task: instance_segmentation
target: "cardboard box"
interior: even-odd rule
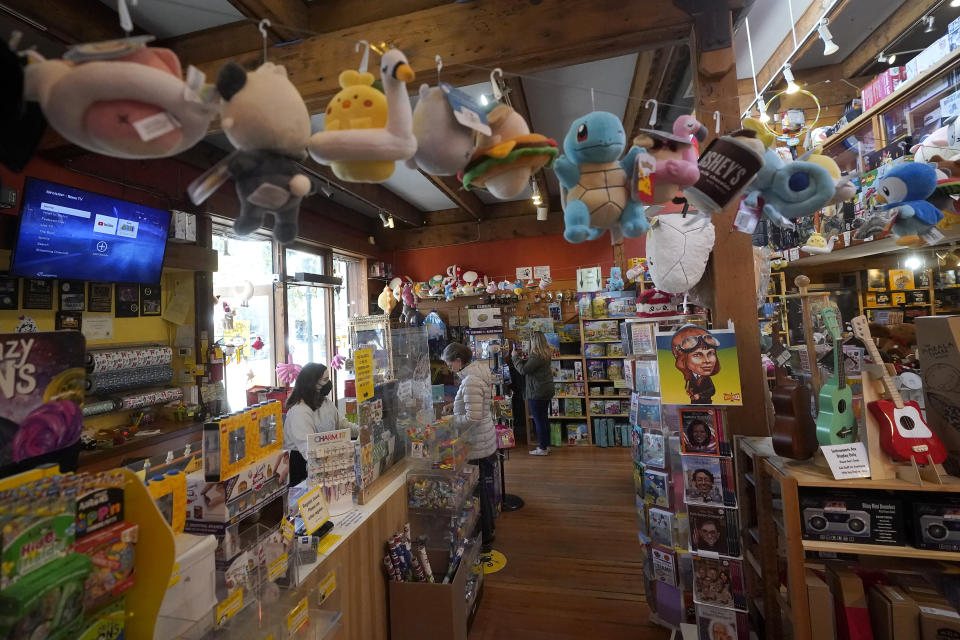
[[[950,452],[960,452],[960,364],[960,316],[928,316],[915,318],[920,367],[922,372],[927,424],[930,428],[944,443]]]
[[[909,80],[921,74],[929,68],[935,65],[950,52],[950,38],[948,33],[940,38],[918,54],[905,65],[906,77]]]
[[[946,603],[939,605],[921,603],[919,607],[920,631],[922,640],[947,640],[960,637],[960,613]]]
[[[905,544],[903,507],[901,499],[892,497],[889,492],[875,491],[847,492],[800,488],[799,499],[803,538],[807,539],[838,542],[903,546]]]
[[[224,523],[241,516],[286,487],[289,480],[289,451],[278,451],[242,469],[234,476],[221,482],[207,482],[201,470],[187,475],[187,521],[203,521]]]
[[[837,562],[827,562],[826,567],[826,581],[834,598],[837,627],[837,639],[842,640],[872,640],[873,636],[870,618],[863,583],[858,575],[847,565]]]
[[[906,69],[902,66],[892,67],[882,72],[862,90],[863,109],[868,109],[881,100],[895,91],[901,82],[906,81]]]
[[[805,572],[809,609],[809,615],[811,626],[811,638],[836,638],[836,623],[833,598],[827,583],[814,570],[807,568]]]
[[[875,640],[919,640],[919,606],[917,602],[903,591],[895,586],[885,585],[875,585],[870,588],[868,595],[869,612]]]
[[[918,494],[911,504],[912,544],[918,548],[948,551],[960,551],[960,497],[938,494]]]

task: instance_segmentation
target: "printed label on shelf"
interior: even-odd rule
[[[334,544],[340,540],[342,536],[333,533],[325,535],[318,543],[317,548],[318,555],[326,555],[331,550]]]
[[[268,568],[268,579],[272,581],[286,574],[288,566],[288,553],[283,553],[273,561],[272,561]]]
[[[321,527],[329,518],[329,513],[326,501],[323,494],[323,486],[317,486],[300,498],[297,502],[299,511],[303,520],[306,529],[307,535],[311,535]]]
[[[627,387],[626,380],[624,379],[615,379],[614,382],[614,387],[619,389],[623,389]]]
[[[835,479],[864,478],[870,477],[870,465],[866,449],[863,442],[858,442],[849,444],[821,446],[821,450],[830,467]]]
[[[289,633],[295,633],[301,629],[309,620],[308,599],[305,597],[287,614],[287,629]]]
[[[944,236],[936,227],[932,227],[920,236],[928,245],[932,245],[937,243],[944,239]]]
[[[289,542],[294,538],[295,529],[293,523],[285,518],[281,523],[281,530],[283,539],[285,542]]]
[[[354,352],[354,363],[357,399],[359,403],[371,399],[374,393],[373,370],[373,350],[368,348],[366,349],[359,349]]]
[[[218,629],[240,611],[243,607],[243,588],[238,588],[235,592],[217,606],[216,611],[216,625]]]
[[[323,580],[318,587],[318,604],[322,604],[337,588],[336,579],[336,574],[335,570],[331,570]]]

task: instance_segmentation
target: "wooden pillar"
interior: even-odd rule
[[[737,209],[737,202],[712,217],[716,230],[716,240],[712,256],[712,270],[714,281],[713,327],[726,328],[728,321],[733,321],[736,331],[743,401],[743,407],[732,407],[729,412],[730,426],[733,434],[763,436],[769,435],[764,399],[766,381],[761,362],[752,243],[750,235],[734,230],[732,225]],[[736,67],[734,51],[731,12],[720,2],[692,0],[690,10],[695,18],[692,57],[693,61],[697,119],[708,127],[711,139],[715,134],[714,110],[721,113],[721,134],[739,128]]]

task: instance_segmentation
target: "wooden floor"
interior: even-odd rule
[[[580,639],[625,640],[666,639],[670,635],[663,629],[647,622],[648,613],[641,576],[641,550],[637,537],[630,449],[589,447],[554,449],[548,457],[529,456],[525,447],[519,447],[506,463],[506,490],[523,498],[527,505],[519,511],[501,514],[497,521],[495,549],[506,555],[508,565],[500,572],[487,575],[483,600],[469,636],[470,640],[567,640]]]

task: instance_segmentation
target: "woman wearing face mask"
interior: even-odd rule
[[[306,465],[310,436],[315,433],[350,428],[352,437],[358,437],[359,427],[343,418],[337,408],[335,398],[331,397],[332,387],[329,370],[323,364],[311,363],[304,366],[297,377],[294,388],[287,401],[287,411],[284,423],[284,448],[290,451],[290,485],[297,485],[307,477]]]
[[[470,442],[470,464],[478,464],[480,476],[478,486],[481,508],[482,551],[489,552],[494,539],[494,509],[492,497],[486,487],[493,487],[496,448],[496,433],[491,414],[492,390],[492,376],[489,366],[484,362],[472,360],[472,351],[461,343],[449,343],[441,355],[446,364],[461,380],[453,405],[454,416],[472,421],[473,425]]]

